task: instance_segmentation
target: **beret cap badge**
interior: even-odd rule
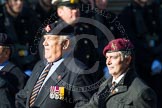
[[[112,43],[111,47],[113,50],[117,50],[117,47],[115,43]]]
[[[49,25],[48,24],[45,28],[46,33],[47,32],[51,31],[51,26]]]
[[[70,0],[71,5],[72,4],[80,2],[77,0]]]
[[[59,22],[49,24],[45,26],[42,30],[42,35],[54,35],[63,36],[64,35],[73,36],[74,32],[74,27],[72,27],[72,26],[68,24],[63,21],[60,20]]]
[[[63,5],[70,4],[74,4],[79,3],[79,0],[53,0],[50,2],[54,5],[59,5],[59,4]]]

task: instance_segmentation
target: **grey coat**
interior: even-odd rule
[[[130,69],[122,80],[120,81],[115,90],[115,93],[111,93],[108,91],[110,91],[109,89],[111,85],[112,77],[105,81],[100,87],[98,92],[94,94],[89,103],[82,107],[85,108],[157,108],[157,104],[156,95],[154,92],[154,91],[141,81],[141,79],[137,77],[136,73],[132,70]]]

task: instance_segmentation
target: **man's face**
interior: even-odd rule
[[[141,3],[145,3],[149,1],[150,0],[139,0]]]
[[[123,58],[120,52],[113,52],[109,53],[106,53],[106,64],[108,68],[109,72],[112,76],[116,78],[120,76],[128,67],[127,59]]]
[[[51,1],[53,0],[43,0],[44,3],[49,6],[52,6]]]
[[[96,0],[96,4],[97,8],[101,9],[102,10],[107,8],[107,1],[109,0]]]
[[[7,60],[9,59],[10,51],[9,47],[5,46],[1,46],[0,44],[0,63],[2,63]]]
[[[61,58],[62,54],[62,48],[63,50],[62,45],[59,40],[59,36],[55,35],[44,35],[44,43],[43,41],[44,48],[44,52],[45,54],[44,55],[48,62],[53,62]]]
[[[20,13],[22,11],[23,5],[23,0],[8,0],[8,5],[10,8],[10,10],[11,8],[13,12],[16,13]]]
[[[80,14],[79,9],[76,8],[74,9],[64,6],[60,6],[62,7],[59,7],[57,13],[58,11],[58,16],[67,23],[69,24],[73,24],[76,20],[77,22],[78,17],[80,17]]]
[[[153,1],[151,0],[134,0],[134,1],[142,6],[144,6],[149,4]]]
[[[3,46],[0,46],[0,54],[1,55],[2,55],[3,51]],[[0,58],[1,58],[1,56],[0,55]]]
[[[3,54],[4,56],[3,51],[3,46],[0,46],[0,63],[1,63],[4,57]]]

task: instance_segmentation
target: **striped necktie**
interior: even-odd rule
[[[111,87],[109,87],[108,83],[103,90],[97,95],[99,96],[98,103],[98,108],[106,108],[106,101],[107,97],[111,94],[113,94],[114,90],[117,86],[117,83],[115,82],[114,81],[111,85]]]
[[[114,89],[116,88],[117,84],[116,82],[113,82],[110,88],[110,92],[114,94]]]
[[[44,70],[37,81],[32,91],[32,92],[29,102],[29,106],[31,107],[34,103],[40,90],[45,79],[48,74],[51,67],[52,67],[52,63],[48,65]]]

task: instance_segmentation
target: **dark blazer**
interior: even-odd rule
[[[156,95],[153,90],[146,85],[139,79],[134,71],[130,70],[122,80],[121,80],[116,88],[114,93],[111,93],[109,89],[111,85],[112,79],[112,77],[104,82],[100,87],[98,92],[94,94],[89,103],[85,105],[82,107],[80,108],[157,108],[157,104]]]
[[[52,75],[47,81],[42,88],[39,94],[38,95],[36,100],[33,106],[33,108],[54,108],[52,107],[59,108],[71,108],[83,105],[86,102],[88,102],[88,98],[89,100],[93,93],[94,92],[90,91],[88,92],[84,90],[84,87],[92,84],[93,82],[91,79],[91,75],[89,74],[85,74],[84,72],[85,66],[83,65],[78,61],[69,57],[70,58],[67,58],[63,61]],[[19,92],[16,97],[17,100],[16,101],[17,108],[29,108],[29,99],[34,86],[38,78],[43,70],[45,66],[43,61],[39,61],[35,67],[34,66],[33,72],[26,85],[24,89]],[[64,100],[59,100],[61,99],[55,100],[57,99],[51,99],[49,95],[50,95],[50,87],[53,86],[65,87],[65,93]]]
[[[15,96],[18,91],[23,88],[25,84],[27,79],[26,80],[26,75],[15,65],[13,63],[9,62],[8,64],[3,67],[0,71],[0,97],[1,95],[0,104],[0,108],[15,108],[15,104],[14,106],[15,100]]]
[[[24,74],[23,71],[21,69],[11,62],[10,62],[0,70],[3,71],[8,72],[10,76],[7,77],[9,77],[8,80],[15,88],[15,91],[16,93],[25,86],[27,79],[28,78],[26,74],[25,76],[25,72]]]
[[[16,108],[14,106],[14,102],[13,98],[10,94],[9,87],[10,89],[10,86],[7,80],[4,79],[4,78],[0,76],[0,108]]]

